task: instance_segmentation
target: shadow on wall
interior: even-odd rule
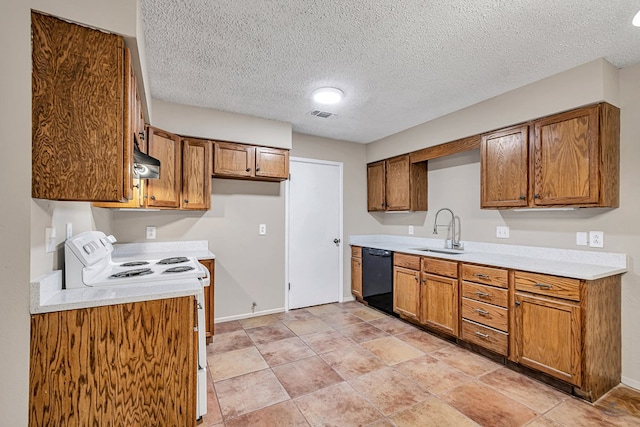
[[[371,216],[377,220],[381,225],[410,226],[408,225],[420,226],[424,226],[428,212],[424,211],[419,212],[369,212]]]
[[[266,196],[279,197],[281,192],[281,182],[271,182],[255,181],[231,179],[226,179],[214,178],[212,184],[212,196],[221,195],[243,195]]]

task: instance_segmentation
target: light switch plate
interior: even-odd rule
[[[586,246],[588,243],[588,236],[587,232],[576,232],[576,245],[582,246]]]
[[[56,241],[56,231],[55,227],[45,227],[45,253],[50,253],[55,251]]]
[[[604,232],[602,231],[590,231],[589,234],[589,246],[592,247],[599,248],[603,248],[604,246]]]
[[[259,224],[259,235],[266,235],[266,224]]]
[[[509,238],[509,227],[507,226],[497,226],[496,229],[496,237],[498,238],[502,238],[504,239]]]
[[[147,226],[146,229],[146,239],[156,239],[156,227],[154,226]]]
[[[414,233],[414,227],[413,225],[409,225],[408,228],[408,233],[409,235],[413,235]]]

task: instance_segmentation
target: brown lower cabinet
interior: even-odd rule
[[[357,298],[355,299],[362,300],[363,297],[362,292],[362,248],[354,246],[350,249],[352,250],[351,263],[351,289],[352,295]]]
[[[214,335],[214,314],[215,292],[214,282],[215,264],[215,259],[204,259],[198,261],[208,269],[210,277],[210,286],[204,288],[205,312],[206,338],[207,345],[211,343]]]
[[[114,425],[141,426],[164,425],[195,426],[196,418],[196,380],[197,360],[195,323],[196,299],[191,296],[31,315],[29,426]]]
[[[564,387],[583,399],[593,402],[620,383],[621,377],[621,276],[617,275],[594,280],[582,280],[437,259],[395,252],[394,257],[394,310],[402,318],[437,332],[449,335],[459,342],[467,342],[491,351],[505,363],[510,361],[540,373],[550,382],[562,381]]]

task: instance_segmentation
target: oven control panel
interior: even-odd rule
[[[113,244],[116,240],[114,236],[107,236],[102,232],[98,231],[90,231],[81,233],[66,241],[65,244],[82,263],[85,266],[90,266],[109,256],[110,253],[113,252]]]

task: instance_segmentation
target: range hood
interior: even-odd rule
[[[161,162],[157,159],[150,156],[144,153],[139,150],[136,143],[134,146],[134,159],[133,172],[135,178],[152,179],[158,179],[160,176],[160,168]]]

